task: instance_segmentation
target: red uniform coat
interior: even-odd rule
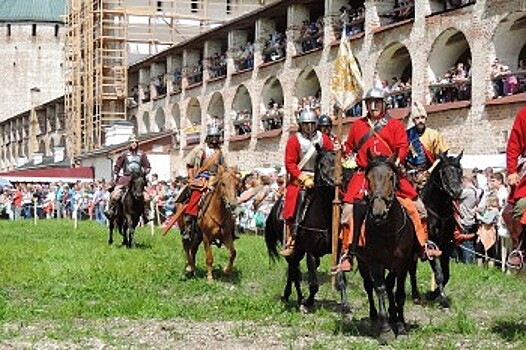
[[[518,173],[518,160],[520,156],[525,154],[526,150],[526,107],[519,111],[516,117],[510,134],[508,140],[506,153],[507,169],[508,174]],[[509,198],[509,202],[514,202],[521,198],[526,197],[526,177],[522,177],[518,185],[512,188]]]
[[[360,170],[356,172],[350,181],[344,198],[344,202],[352,203],[363,198],[367,190],[367,183],[364,172],[361,170],[367,166],[368,160],[367,150],[372,156],[377,155],[390,156],[393,152],[398,151],[398,156],[402,164],[408,155],[409,145],[404,125],[398,120],[394,119],[390,119],[386,125],[382,128],[378,134],[380,138],[374,134],[361,146],[356,156],[356,162]],[[352,126],[344,146],[345,153],[349,155],[359,141],[371,128],[368,122],[368,118],[364,117],[356,121]],[[416,199],[418,195],[415,189],[406,178],[401,178],[397,195],[404,198]]]
[[[285,152],[285,168],[289,175],[289,179],[286,188],[283,213],[283,218],[286,220],[293,218],[297,200],[298,194],[301,188],[296,184],[301,173],[301,170],[297,167],[301,160],[301,149],[300,144],[296,135],[292,135],[287,142]],[[331,140],[326,134],[322,134],[323,145],[323,149],[330,151],[332,151],[334,146]]]

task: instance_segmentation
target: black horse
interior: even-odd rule
[[[398,170],[394,162],[397,157],[396,154],[388,158],[383,156],[370,157],[369,164],[364,171],[369,185],[369,195],[367,199],[367,211],[365,225],[365,246],[359,248],[357,253],[359,270],[364,282],[364,287],[368,296],[371,320],[379,322],[382,337],[391,332],[387,316],[385,304],[386,295],[389,301],[389,318],[396,326],[395,332],[399,335],[407,334],[404,316],[405,290],[405,282],[410,265],[417,253],[416,235],[412,221],[396,197],[396,192],[398,185]],[[379,300],[379,311],[376,309],[373,294],[373,286]],[[393,293],[396,283],[396,294]],[[388,270],[387,278],[384,274]]]
[[[315,172],[315,187],[307,191],[305,205],[301,212],[293,255],[286,258],[288,263],[287,278],[283,299],[288,303],[292,290],[292,283],[296,289],[298,305],[303,308],[308,309],[314,306],[315,296],[319,289],[319,284],[317,276],[317,269],[320,263],[320,257],[331,253],[332,235],[332,209],[335,192],[334,177],[335,157],[334,153],[318,149],[317,162],[317,168]],[[274,205],[266,221],[265,232],[265,239],[269,255],[273,260],[280,256],[276,247],[282,242],[284,228],[284,222],[280,217],[283,204],[280,199]],[[307,263],[309,283],[309,296],[305,301],[301,289],[301,278],[300,261],[307,255]],[[339,272],[337,280],[342,299],[342,309],[344,313],[350,313],[345,287],[345,276]]]
[[[109,220],[109,245],[113,244],[113,232],[116,226],[123,237],[122,245],[128,248],[132,248],[134,244],[134,236],[135,230],[144,211],[144,196],[143,192],[146,182],[144,176],[141,174],[132,174],[129,187],[125,191],[120,202],[116,207],[114,218]]]
[[[445,308],[450,308],[444,289],[449,280],[450,274],[449,262],[454,248],[454,230],[457,225],[455,217],[454,201],[458,200],[462,194],[463,186],[463,170],[460,162],[463,152],[456,156],[449,156],[447,151],[438,156],[439,162],[432,171],[429,178],[423,188],[421,193],[421,197],[426,207],[428,216],[427,220],[429,235],[429,239],[438,245],[442,252],[442,254],[439,259],[430,259],[429,261],[435,276],[437,288],[429,293],[428,298],[431,300],[439,299],[440,305]],[[411,277],[412,295],[414,300],[420,299],[416,279],[416,259],[411,269]]]

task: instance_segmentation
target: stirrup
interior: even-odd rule
[[[440,256],[441,254],[437,256],[434,256],[430,255],[430,252],[433,251],[437,251],[441,252],[438,246],[435,242],[428,240],[424,245],[424,253],[425,257],[429,260],[433,260],[435,258]]]
[[[507,260],[506,265],[511,268],[515,269],[520,270],[524,267],[524,252],[521,250],[516,249],[511,252],[510,253]],[[511,265],[510,260],[514,258],[518,258],[520,262],[517,266],[517,264],[512,264]]]

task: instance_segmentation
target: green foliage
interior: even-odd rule
[[[355,319],[350,325],[342,324],[340,316],[335,310],[338,295],[332,291],[328,282],[329,258],[323,259],[319,275],[323,282],[318,297],[320,307],[313,313],[304,316],[296,310],[294,303],[284,304],[279,300],[284,287],[286,265],[283,260],[274,265],[269,262],[262,236],[244,236],[236,242],[238,254],[232,278],[228,280],[221,271],[228,261],[226,249],[214,249],[216,283],[210,284],[206,281],[203,250],[199,250],[197,278],[187,278],[184,274],[184,256],[178,232],[172,232],[164,238],[157,230],[152,237],[148,228],[140,228],[136,235],[137,248],[129,250],[121,247],[118,233],[114,246],[107,246],[107,230],[93,222],[79,222],[79,230],[74,230],[71,221],[42,221],[35,227],[31,221],[0,222],[0,323],[6,325],[16,323],[37,324],[42,322],[56,324],[45,334],[49,339],[73,340],[94,335],[111,343],[119,343],[112,335],[98,329],[75,329],[70,320],[93,321],[120,318],[131,320],[155,319],[159,320],[182,319],[193,321],[233,321],[238,325],[231,331],[235,338],[258,335],[258,327],[278,327],[283,330],[280,340],[292,349],[298,346],[298,339],[315,334],[307,349],[343,348],[370,349],[378,347],[366,319],[368,307],[359,274],[350,274],[349,292]],[[394,348],[454,348],[459,347],[478,348],[510,346],[520,348],[526,344],[525,325],[520,319],[526,312],[526,292],[524,281],[519,278],[502,274],[496,269],[489,269],[452,263],[452,278],[446,290],[452,301],[453,311],[447,314],[434,305],[414,306],[408,298],[406,305],[406,320],[411,326],[409,338],[394,341]],[[427,290],[430,274],[428,265],[420,264],[419,269],[419,287],[423,293]],[[0,340],[18,337],[17,330],[0,328]]]

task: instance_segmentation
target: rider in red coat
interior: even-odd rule
[[[299,212],[303,203],[305,195],[305,190],[314,187],[314,173],[316,165],[316,144],[327,150],[332,151],[334,146],[329,137],[316,129],[317,116],[312,110],[304,110],[300,115],[298,120],[299,128],[299,132],[291,136],[287,142],[285,152],[285,167],[289,175],[285,195],[283,215],[287,225],[286,236],[286,244],[282,252],[282,256],[290,256],[293,252],[295,240],[295,236],[297,232]]]
[[[520,250],[520,236],[524,230],[524,225],[526,225],[525,211],[526,207],[526,178],[524,175],[524,164],[522,169],[519,169],[519,158],[524,156],[526,152],[526,106],[517,113],[508,141],[506,153],[508,180],[511,190],[508,201],[514,206],[513,211],[513,215],[516,220],[520,220],[523,229],[516,232],[511,229],[513,244],[515,250]],[[522,263],[520,254],[513,254],[508,263],[515,266],[520,266]]]
[[[374,88],[366,93],[364,99],[368,112],[367,116],[356,121],[352,126],[344,146],[345,155],[355,154],[357,169],[348,185],[344,200],[344,206],[341,219],[343,252],[347,252],[343,257],[340,268],[345,271],[351,270],[351,258],[355,253],[362,225],[365,219],[366,209],[364,198],[367,193],[368,188],[364,170],[368,163],[368,154],[375,156],[379,155],[390,156],[397,152],[399,164],[404,163],[409,151],[409,145],[404,125],[399,120],[391,118],[387,112],[385,102],[384,91]],[[420,244],[424,247],[427,241],[427,229],[422,225],[420,212],[426,211],[415,189],[405,177],[400,177],[397,195],[401,199],[401,203],[406,209],[414,224]],[[427,256],[440,256],[440,251],[428,247]]]

